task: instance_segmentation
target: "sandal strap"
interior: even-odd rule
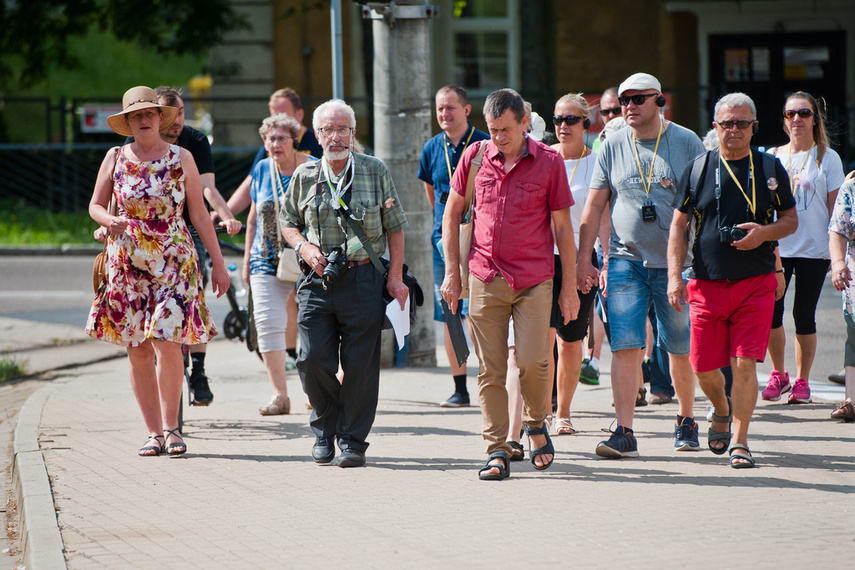
[[[524,425],[525,433],[530,436],[533,435],[548,435],[547,421],[542,426],[538,428],[532,428],[527,425]]]
[[[750,451],[748,446],[737,442],[738,443],[733,443],[730,448],[730,454],[733,454],[734,450],[735,450],[739,449],[747,451],[750,455]]]

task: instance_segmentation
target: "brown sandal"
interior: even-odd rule
[[[855,408],[850,400],[845,400],[839,403],[837,407],[831,414],[831,419],[841,420],[848,423],[855,421]]]
[[[288,415],[290,412],[290,399],[277,394],[271,400],[266,406],[259,408],[259,413],[264,416],[275,415]]]

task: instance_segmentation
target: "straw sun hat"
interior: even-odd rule
[[[177,108],[158,104],[158,96],[154,90],[145,86],[137,86],[126,91],[123,97],[123,111],[107,118],[108,126],[117,133],[124,136],[133,136],[126,117],[128,113],[148,108],[156,108],[162,110],[162,123],[160,127],[161,132],[166,131],[174,122],[179,112]]]

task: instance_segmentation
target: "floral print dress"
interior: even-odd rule
[[[129,225],[122,234],[107,238],[108,261],[106,285],[98,292],[91,308],[85,330],[91,337],[124,346],[137,346],[148,339],[165,340],[183,344],[206,344],[217,332],[205,302],[198,261],[193,242],[182,216],[185,201],[184,174],[181,164],[179,147],[171,144],[164,158],[148,162],[134,162],[125,155],[126,146],[119,149],[113,177],[113,192],[119,215],[129,218]]]
[[[845,256],[845,261],[851,275],[855,276],[855,218],[853,218],[853,205],[855,205],[855,179],[851,179],[841,186],[838,193],[831,217],[828,230],[839,234],[847,240],[847,248]],[[842,292],[844,312],[849,315],[855,315],[855,280]]]

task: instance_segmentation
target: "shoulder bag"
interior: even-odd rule
[[[302,274],[299,263],[298,257],[296,252],[286,244],[282,234],[280,222],[280,193],[281,179],[279,176],[278,168],[271,156],[271,177],[273,180],[273,194],[275,207],[277,234],[280,251],[276,275],[279,280],[290,282],[296,282]],[[282,199],[284,199],[284,190],[282,193]]]
[[[471,250],[474,228],[474,191],[475,179],[482,162],[482,158],[486,148],[486,141],[480,141],[480,146],[476,156],[472,159],[468,176],[464,201],[464,214],[459,227],[459,260],[461,279],[461,291],[460,298],[467,298],[469,294],[468,282],[469,278],[469,254]]]

